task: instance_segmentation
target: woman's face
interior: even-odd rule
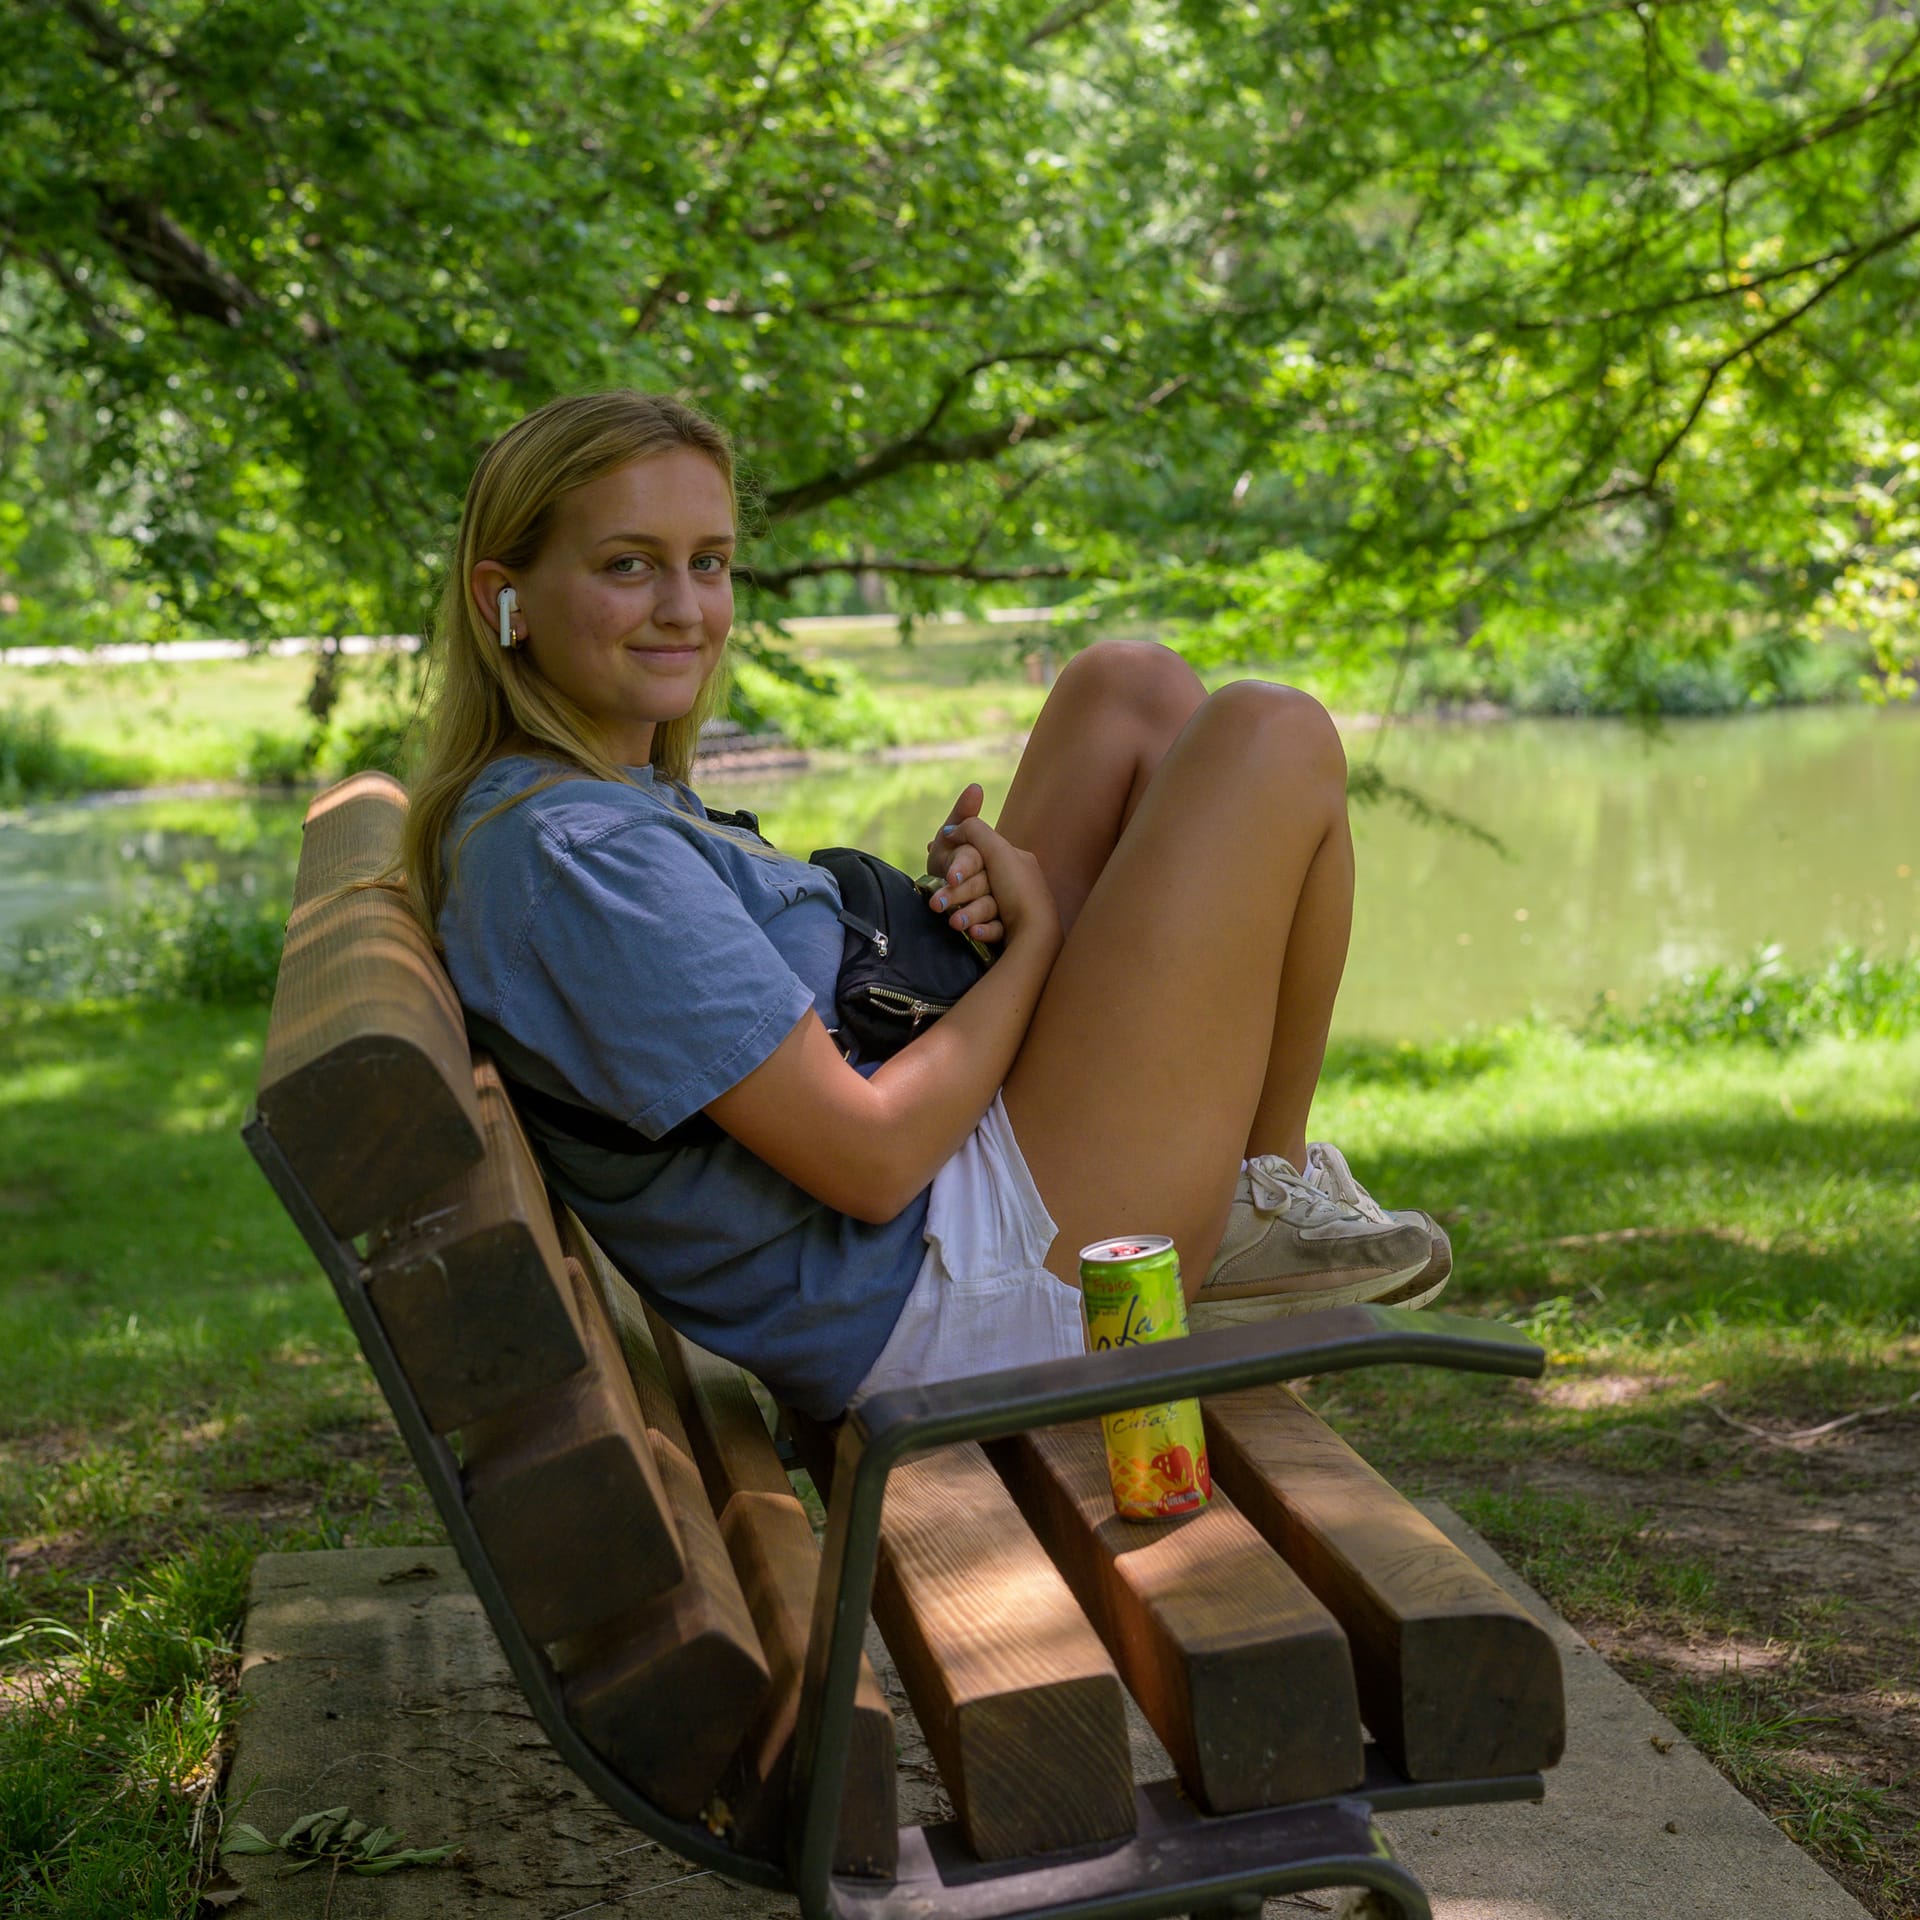
[[[497,625],[497,595],[502,584],[515,587],[527,656],[538,671],[581,709],[603,734],[611,759],[630,766],[647,763],[656,724],[685,716],[719,660],[732,621],[733,514],[729,486],[715,463],[697,448],[681,447],[636,461],[560,496],[548,539],[534,563],[511,573],[488,560],[473,569],[473,596],[490,626]]]

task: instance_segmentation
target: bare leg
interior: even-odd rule
[[[1048,1265],[1072,1282],[1078,1245],[1103,1234],[1157,1229],[1173,1232],[1191,1288],[1200,1284],[1220,1239],[1242,1150],[1298,1151],[1346,941],[1352,862],[1345,820],[1345,763],[1336,732],[1319,704],[1290,690],[1243,682],[1204,700],[1140,794],[1125,796],[1132,815],[1084,900],[1005,1087],[1008,1112],[1041,1192],[1061,1230]],[[1269,1096],[1268,1079],[1277,1060],[1281,1083]]]
[[[1157,644],[1108,641],[1076,654],[1062,670],[1038,718],[996,825],[1002,834],[1037,858],[1046,874],[1065,930],[1071,927],[1168,749],[1207,696],[1203,684],[1181,656]]]
[[[1077,655],[1062,672],[1031,737],[998,822],[999,831],[1040,859],[1069,932],[1167,753],[1206,698],[1203,686],[1181,656],[1155,644],[1106,642]],[[1309,868],[1269,1021],[1268,1064],[1259,1100],[1236,1155],[1283,1154],[1297,1167],[1304,1164],[1306,1126],[1349,942],[1354,854],[1343,811],[1337,827]]]

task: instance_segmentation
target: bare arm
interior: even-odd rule
[[[970,845],[983,854],[1006,930],[1006,947],[993,967],[950,1012],[867,1079],[847,1065],[818,1016],[809,1013],[758,1068],[705,1109],[719,1125],[796,1184],[836,1209],[876,1224],[896,1217],[978,1124],[1014,1061],[1060,943],[1059,921],[1037,862],[973,818],[956,827],[956,844]]]

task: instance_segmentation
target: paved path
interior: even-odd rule
[[[228,1857],[256,1920],[319,1920],[331,1897],[330,1920],[578,1920],[646,1915],[646,1920],[797,1920],[793,1896],[744,1889],[688,1867],[608,1814],[556,1759],[514,1686],[451,1550],[393,1549],[261,1557],[246,1631],[242,1686],[247,1699],[226,1811],[275,1835],[302,1813],[347,1802],[356,1814],[403,1829],[413,1845],[463,1840],[456,1863],[328,1885],[321,1869],[284,1879],[277,1857]],[[1566,1661],[1570,1727],[1567,1760],[1550,1776],[1545,1804],[1430,1812],[1383,1821],[1396,1849],[1428,1887],[1439,1920],[1867,1920],[1862,1910],[1530,1592],[1443,1506],[1427,1512],[1553,1628]],[[922,1822],[945,1814],[931,1764],[878,1638],[869,1645],[900,1720],[902,1819]],[[1268,1901],[1264,1920],[1298,1920],[1339,1911],[1339,1895]],[[1137,1777],[1164,1777],[1172,1767],[1138,1716],[1133,1720]]]

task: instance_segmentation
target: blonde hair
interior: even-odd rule
[[[434,628],[437,682],[406,823],[401,867],[409,903],[431,938],[453,876],[445,838],[465,791],[488,763],[508,752],[531,750],[557,761],[555,773],[492,810],[475,825],[558,780],[580,777],[634,784],[614,761],[587,715],[537,671],[522,648],[505,649],[473,601],[470,585],[475,565],[489,559],[511,569],[532,565],[549,537],[560,496],[640,459],[691,446],[714,460],[738,508],[732,446],[723,428],[672,396],[615,390],[556,399],[524,417],[486,448],[470,482]],[[724,657],[685,717],[656,725],[648,761],[661,779],[685,782],[690,772],[701,729],[725,697]]]

